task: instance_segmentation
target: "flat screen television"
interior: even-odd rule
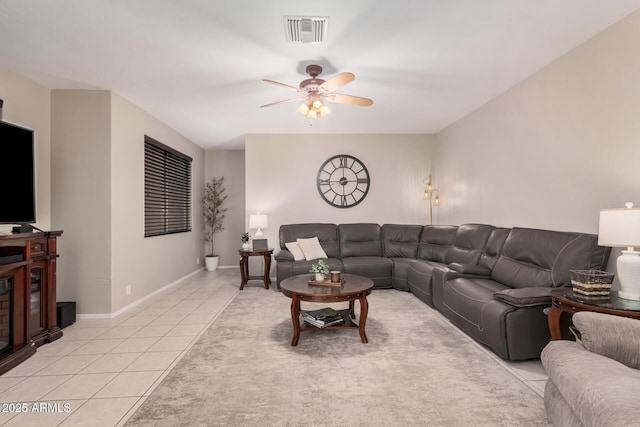
[[[0,121],[0,223],[21,225],[35,223],[36,219],[34,167],[34,131],[25,128]]]

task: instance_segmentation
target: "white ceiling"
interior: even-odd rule
[[[131,101],[204,148],[243,149],[247,133],[436,133],[456,121],[610,25],[640,7],[640,0],[324,0],[320,1],[284,0],[4,0],[0,1],[0,63],[52,88],[110,89]],[[371,98],[375,101],[371,108],[332,104],[332,114],[312,122],[297,112],[295,102],[262,109],[258,106],[296,96],[293,90],[262,82],[263,77],[296,86],[306,77],[304,67],[315,62],[325,67],[325,80],[343,71],[354,72],[356,80],[335,92]],[[292,44],[285,41],[283,19],[284,15],[329,16],[327,44]]]

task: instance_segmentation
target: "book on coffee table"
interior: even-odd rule
[[[327,318],[334,317],[339,315],[338,311],[330,307],[320,308],[322,309],[312,310],[306,310],[302,312],[318,320],[322,320]]]
[[[302,311],[301,313],[304,321],[313,325],[317,327],[324,327],[333,325],[338,324],[345,321],[340,312],[330,307],[326,307],[321,309],[313,310]]]
[[[308,323],[312,325],[320,328],[335,325],[344,322],[344,319],[340,316],[324,319],[326,320],[318,320],[310,316],[303,314],[303,320]]]

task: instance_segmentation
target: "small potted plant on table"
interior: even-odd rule
[[[249,242],[250,236],[248,232],[244,232],[241,237],[241,241],[243,242],[242,248],[246,250],[251,248]]]
[[[315,273],[315,281],[319,282],[323,282],[330,271],[329,266],[320,258],[316,263],[312,264],[310,272]]]

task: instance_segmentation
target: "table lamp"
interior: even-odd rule
[[[258,213],[250,215],[249,222],[249,228],[252,229],[257,229],[253,239],[259,239],[263,238],[262,228],[267,228],[268,226],[267,215]]]
[[[604,209],[600,210],[598,244],[602,246],[619,247],[627,247],[617,259],[617,272],[620,285],[619,298],[634,300],[640,300],[640,253],[633,248],[640,245],[640,209],[633,207],[633,203],[628,202],[625,209]]]

